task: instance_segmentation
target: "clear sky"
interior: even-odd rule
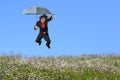
[[[6,53],[9,54],[12,52],[16,53],[15,54],[19,53],[23,56],[53,56],[68,55],[99,54],[120,53],[120,0],[1,0],[0,3],[0,54]],[[39,30],[34,32],[33,28],[36,22],[39,18],[38,17],[40,16],[30,15],[24,15],[22,14],[23,10],[31,6],[37,6],[35,5],[44,7],[50,10],[51,12],[55,14],[55,18],[50,22],[49,23],[49,34],[52,42],[51,45],[51,49],[48,49],[45,44],[45,42],[42,38],[42,44],[40,47],[36,42],[35,44],[35,40],[38,34]]]

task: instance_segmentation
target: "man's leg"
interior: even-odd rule
[[[39,33],[35,41],[40,45],[41,45],[41,40],[43,36],[41,33]]]
[[[47,43],[46,44],[47,47],[50,48],[50,45],[51,41],[49,35],[50,34],[47,34],[43,36],[43,37]]]

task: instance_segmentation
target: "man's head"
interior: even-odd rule
[[[46,22],[47,16],[45,14],[41,16],[40,19],[41,23],[42,23]]]
[[[41,23],[43,23],[47,20],[43,17],[40,19]]]

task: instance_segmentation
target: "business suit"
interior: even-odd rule
[[[46,44],[48,47],[49,48],[51,47],[49,46],[51,42],[48,31],[48,22],[52,20],[54,18],[52,16],[48,18],[46,17],[48,16],[44,15],[42,16],[41,16],[39,21],[36,22],[36,26],[40,29],[39,33],[36,39],[36,42],[40,44],[39,45],[41,44],[41,39],[44,38],[44,39],[47,43]],[[45,22],[43,23],[42,24],[41,19],[42,19],[45,18]],[[35,27],[34,28],[35,30]]]

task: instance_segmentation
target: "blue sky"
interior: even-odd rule
[[[6,53],[9,54],[12,52],[16,53],[15,54],[19,53],[23,56],[51,56],[70,55],[80,55],[87,54],[85,55],[92,54],[101,54],[99,55],[114,53],[120,53],[120,5],[120,0],[2,0],[0,3],[0,33],[0,54]],[[23,15],[22,12],[25,9],[31,6],[37,6],[35,5],[44,7],[48,9],[53,13],[55,14],[55,18],[50,22],[49,23],[49,34],[52,42],[51,45],[51,49],[49,49],[45,46],[45,42],[46,41],[42,40],[42,44],[40,47],[36,42],[35,44],[35,40],[38,34],[39,30],[34,32],[33,28],[39,16],[31,15]]]

